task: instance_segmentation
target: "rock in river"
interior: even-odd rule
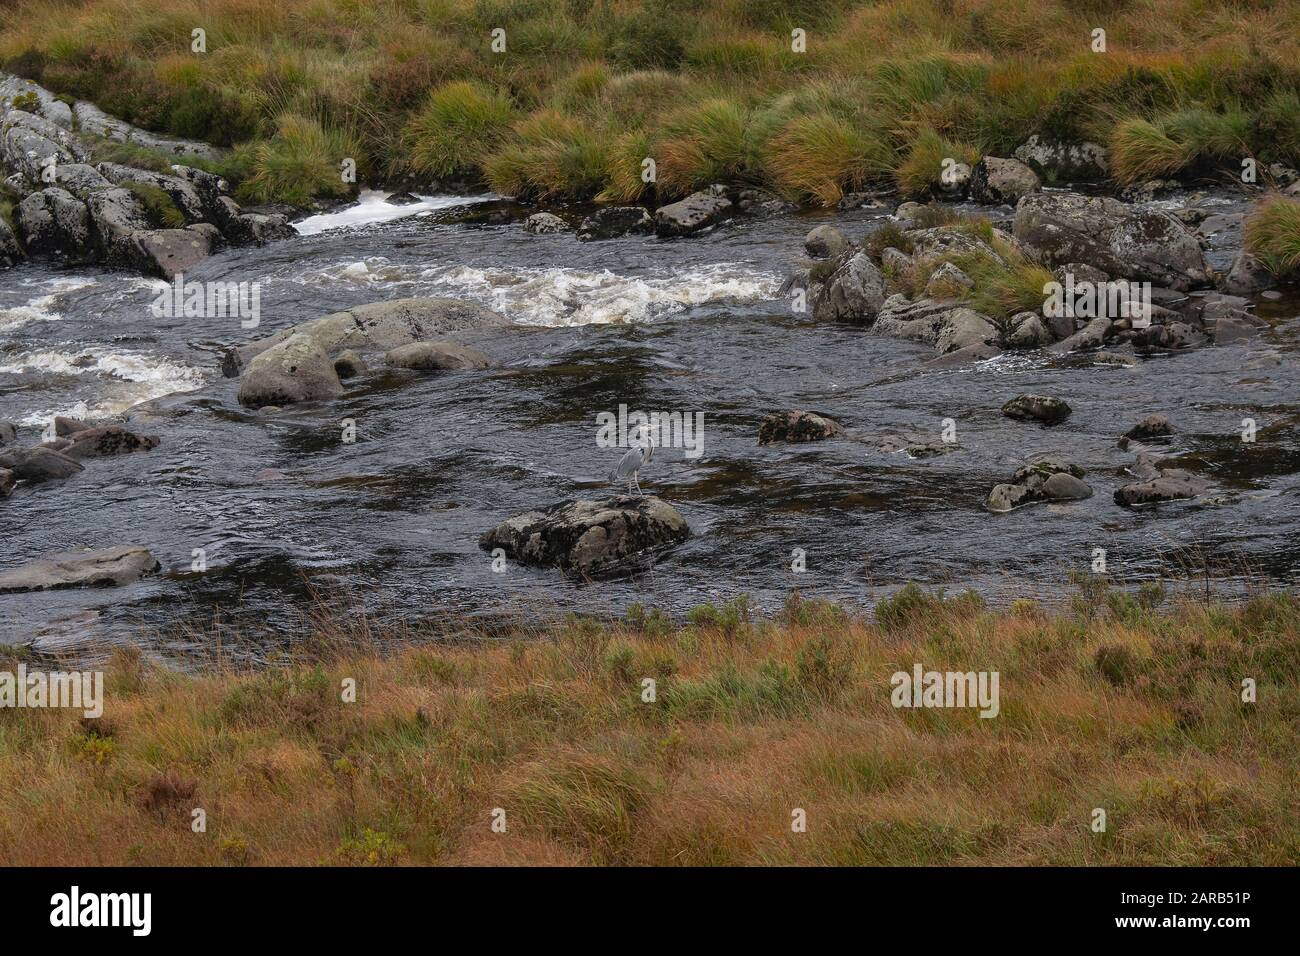
[[[392,367],[428,371],[433,371],[488,368],[490,362],[486,355],[476,350],[447,341],[416,342],[388,351],[385,357],[386,364]]]
[[[488,552],[500,547],[508,557],[525,565],[556,567],[568,574],[580,577],[607,577],[633,570],[639,559],[659,549],[678,544],[690,537],[690,527],[678,511],[658,497],[618,496],[603,500],[580,500],[561,503],[513,517],[480,537],[479,546]]]
[[[1010,400],[1002,407],[1003,415],[1014,419],[1038,421],[1048,425],[1053,425],[1065,420],[1071,413],[1071,407],[1063,400],[1052,397],[1030,394],[1024,394]]]
[[[101,550],[56,553],[5,572],[0,572],[0,593],[43,590],[59,588],[120,586],[138,580],[145,574],[157,569],[159,565],[147,549],[137,545],[126,545]]]
[[[790,410],[769,414],[761,423],[758,440],[760,445],[776,443],[799,443],[817,441],[842,435],[844,430],[840,424],[831,418],[812,412],[800,410]]]

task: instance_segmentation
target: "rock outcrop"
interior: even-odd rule
[[[138,580],[146,574],[158,569],[159,564],[146,548],[135,544],[90,551],[56,553],[11,570],[0,572],[0,593],[7,593],[81,587],[100,587],[121,586]]]
[[[690,536],[690,527],[678,511],[658,497],[617,496],[609,499],[569,501],[513,517],[480,537],[479,546],[489,552],[500,547],[507,557],[527,566],[554,567],[574,577],[593,578],[623,575],[645,564],[659,551],[680,543]]]

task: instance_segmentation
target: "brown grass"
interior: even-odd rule
[[[105,716],[94,722],[63,711],[0,710],[0,861],[6,865],[809,864],[1286,865],[1300,860],[1300,753],[1294,728],[1300,712],[1300,599],[1286,594],[1256,597],[1238,607],[1185,603],[1153,611],[1151,597],[1089,589],[1085,605],[1054,616],[1022,601],[1010,612],[989,612],[976,598],[940,601],[912,587],[877,610],[880,623],[795,597],[778,621],[754,620],[742,603],[698,612],[686,627],[640,612],[620,625],[571,622],[534,639],[403,647],[384,657],[331,635],[333,650],[277,669],[247,672],[217,667],[186,675],[120,653],[111,665]],[[958,709],[894,709],[889,675],[916,662],[937,670],[998,670],[1002,713],[992,720]],[[1240,702],[1243,677],[1257,680],[1258,702]],[[341,681],[357,680],[357,703],[340,701]],[[1088,828],[1095,807],[1108,811],[1105,834]],[[191,810],[206,810],[207,833],[191,832]],[[791,832],[794,809],[807,812],[807,833]],[[640,699],[645,677],[657,680],[655,703]],[[506,832],[491,829],[496,807],[505,810]]]

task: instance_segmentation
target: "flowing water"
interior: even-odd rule
[[[226,645],[256,656],[283,641],[314,589],[347,592],[349,606],[384,622],[577,611],[621,614],[633,600],[674,611],[744,593],[770,609],[792,588],[853,604],[868,603],[904,581],[977,588],[995,602],[1025,595],[1059,601],[1070,570],[1087,571],[1096,548],[1105,548],[1110,572],[1128,582],[1200,567],[1221,578],[1249,574],[1292,585],[1300,568],[1300,372],[1300,302],[1291,297],[1257,304],[1272,327],[1250,344],[1144,358],[1136,368],[1062,363],[1040,353],[1016,354],[953,369],[924,369],[930,348],[796,315],[775,293],[811,225],[833,221],[858,239],[885,211],[749,217],[687,241],[638,236],[582,244],[571,235],[529,236],[519,224],[474,225],[449,197],[396,208],[369,196],[363,206],[299,223],[300,239],[214,255],[185,278],[261,283],[261,327],[244,330],[237,319],[156,318],[150,307],[162,283],[125,274],[29,264],[0,274],[0,418],[25,424],[28,443],[53,413],[98,417],[127,413],[130,428],[162,437],[155,451],[91,461],[74,479],[20,490],[0,504],[1,568],[53,551],[139,542],[152,550],[163,570],[129,587],[0,596],[0,640],[62,651],[134,641],[164,655],[183,653],[223,620]],[[494,370],[423,376],[379,370],[353,381],[341,401],[266,415],[241,408],[219,367],[224,348],[342,308],[385,299],[426,295],[470,298],[508,315],[516,325],[467,338],[496,361]],[[704,412],[703,455],[659,449],[641,483],[682,510],[695,535],[635,580],[575,584],[546,569],[494,572],[476,537],[512,514],[575,496],[603,496],[619,450],[597,447],[596,413],[629,410]],[[1180,431],[1157,451],[1214,482],[1201,501],[1128,511],[1110,498],[1134,458],[1115,439],[1140,417],[1166,411]],[[1054,452],[1087,468],[1093,499],[992,515],[981,508],[988,491],[1032,452]],[[768,411],[797,407],[829,412],[850,428],[848,441],[758,447],[757,426]],[[891,429],[939,437],[944,418],[956,423],[958,449],[933,459],[881,452],[874,438]],[[1074,415],[1052,429],[1003,418],[1001,403],[1026,390],[1066,398]],[[1240,441],[1242,418],[1257,420],[1258,441]],[[343,419],[356,421],[356,443],[341,441]],[[195,548],[207,553],[208,571],[190,570]],[[795,548],[806,552],[806,573],[791,571]]]

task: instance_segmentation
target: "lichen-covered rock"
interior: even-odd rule
[[[83,460],[92,457],[104,457],[151,450],[159,445],[160,439],[156,437],[138,435],[118,425],[105,425],[85,428],[72,433],[69,437],[71,442],[61,452],[71,459]]]
[[[844,430],[840,424],[830,417],[803,410],[791,410],[768,414],[760,425],[758,441],[760,445],[776,443],[800,443],[824,440],[842,435]]]
[[[36,257],[59,258],[73,263],[93,261],[97,255],[92,242],[90,213],[86,204],[61,188],[51,187],[27,196],[16,208],[15,217],[29,255]]]
[[[525,231],[536,235],[564,233],[569,230],[567,223],[558,216],[544,211],[530,215],[525,221],[524,226]]]
[[[695,234],[720,222],[729,216],[735,207],[728,198],[713,191],[699,191],[682,200],[656,209],[654,219],[655,234],[665,237],[677,237]]]
[[[330,356],[309,334],[296,333],[257,355],[240,376],[239,403],[256,408],[269,405],[282,406],[296,403],[336,398],[344,392]]]
[[[584,241],[592,241],[612,239],[631,233],[645,234],[654,231],[654,222],[647,209],[637,206],[614,206],[603,208],[584,219],[577,232],[577,239]]]
[[[813,304],[814,319],[825,321],[845,321],[868,325],[876,316],[885,300],[883,278],[879,270],[864,252],[855,252],[844,257],[823,285]]]
[[[1135,210],[1110,197],[1090,197],[1069,193],[1036,193],[1019,200],[1013,225],[1016,239],[1051,266],[1074,262],[1090,264],[1111,276],[1151,282],[1183,291],[1209,283],[1211,272],[1197,238],[1176,218],[1157,210]]]
[[[575,577],[590,578],[614,576],[632,571],[662,549],[681,543],[691,535],[689,525],[677,510],[657,497],[616,496],[608,499],[565,502],[513,517],[480,537],[479,546],[489,552],[500,547],[508,558],[529,566],[554,567]]]
[[[975,166],[970,183],[970,198],[977,202],[989,204],[1015,204],[1023,197],[1038,190],[1040,186],[1039,176],[1028,165],[1016,159],[985,156]]]
[[[1183,469],[1160,469],[1157,475],[1146,480],[1121,486],[1114,493],[1114,501],[1125,508],[1171,501],[1195,498],[1209,487],[1208,482]]]
[[[1109,174],[1108,154],[1105,147],[1091,142],[1070,143],[1059,141],[1046,140],[1036,134],[1029,137],[1027,142],[1014,151],[1015,158],[1028,166],[1049,183],[1086,182],[1097,182],[1106,179]]]

